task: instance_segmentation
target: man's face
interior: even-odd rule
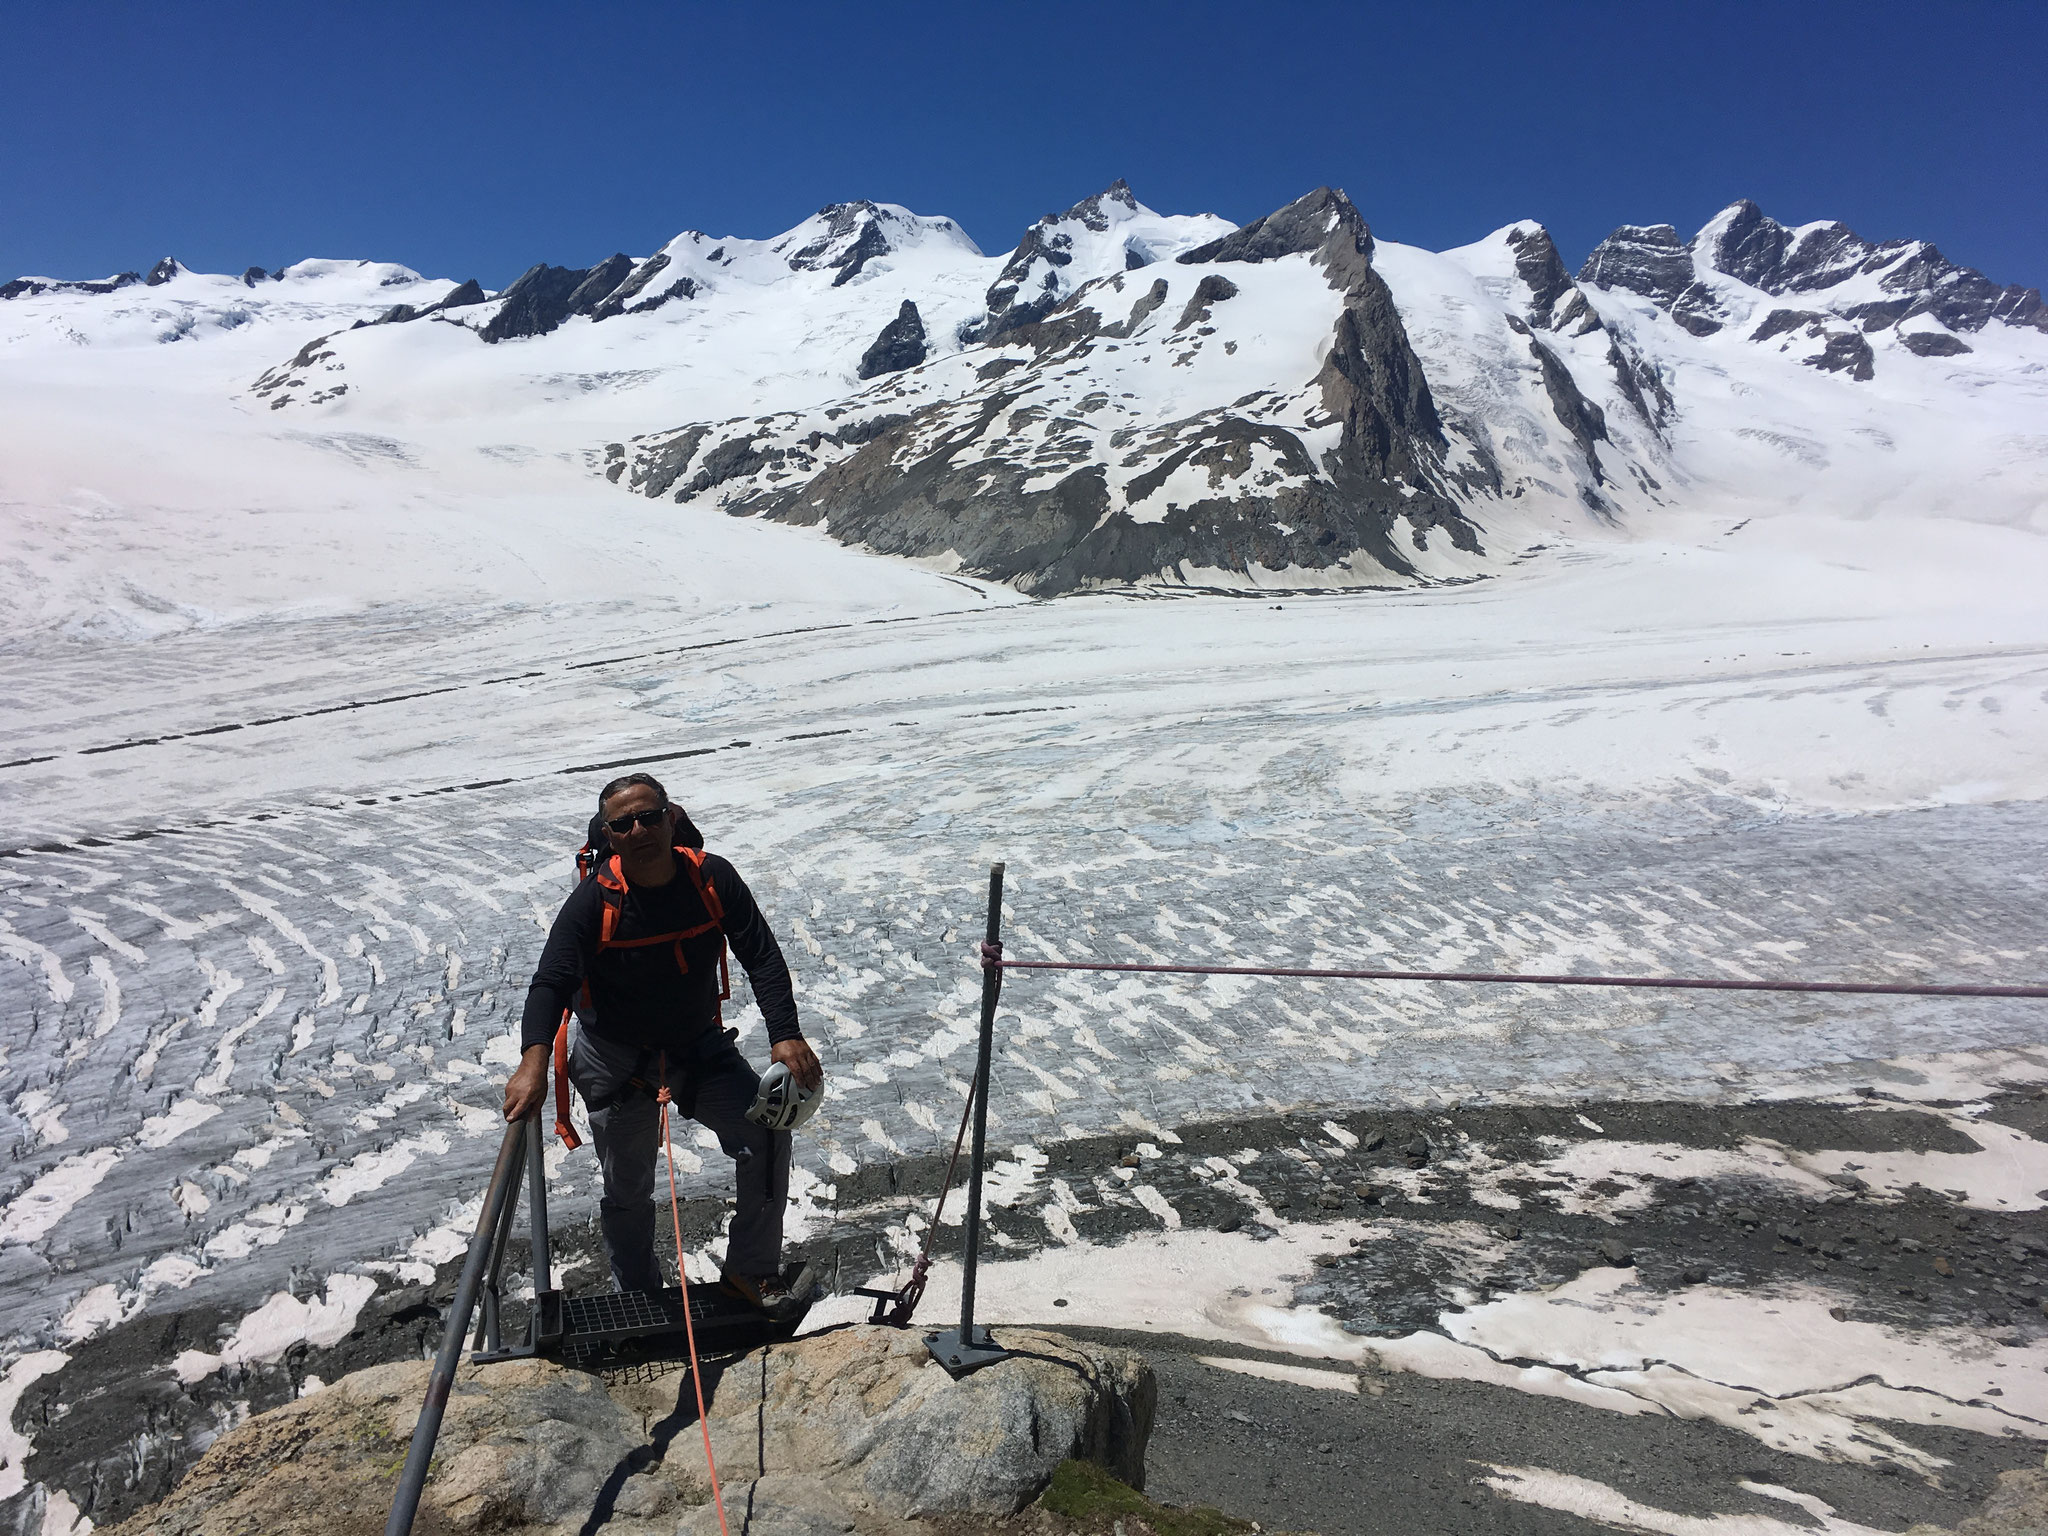
[[[614,850],[629,857],[635,857],[657,848],[669,846],[675,824],[675,812],[672,806],[664,809],[662,799],[646,785],[631,785],[606,800],[602,808],[607,834]],[[663,813],[650,826],[637,819],[626,832],[619,832],[610,824],[624,817],[637,816],[660,809]]]

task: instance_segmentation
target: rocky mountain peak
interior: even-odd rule
[[[155,265],[144,280],[147,286],[163,286],[189,270],[173,257],[166,256]]]
[[[1124,178],[1118,178],[1105,190],[1074,205],[1063,213],[1045,216],[1038,222],[1043,227],[1071,221],[1093,231],[1102,232],[1108,229],[1113,217],[1112,210],[1119,207],[1129,213],[1144,212]]]
[[[1139,269],[1187,244],[1187,236],[1174,236],[1171,228],[1192,222],[1184,219],[1164,219],[1140,203],[1121,177],[1104,190],[1058,213],[1044,215],[1028,229],[986,293],[987,317],[977,334],[985,340],[1043,319],[1062,300],[1087,281],[1111,272]]]
[[[1594,248],[1576,276],[1579,282],[1636,293],[1667,307],[1695,280],[1690,255],[1672,225],[1662,224],[1647,226],[1621,225]]]
[[[1524,223],[1510,226],[1501,237],[1513,256],[1515,271],[1530,296],[1526,317],[1533,327],[1582,334],[1600,327],[1600,322],[1566,268],[1551,236],[1543,225]]]
[[[1620,227],[1596,248],[1580,271],[1579,280],[1646,296],[1694,334],[1711,334],[1730,318],[1725,307],[1702,278],[1717,272],[1769,295],[1824,294],[1828,314],[1871,332],[1925,314],[1952,331],[1976,332],[1994,321],[2048,331],[2048,312],[2035,289],[1996,284],[1980,272],[1951,261],[1930,243],[1903,239],[1872,244],[1838,221],[1789,227],[1765,214],[1755,202],[1743,198],[1720,211],[1685,245],[1670,225]]]
[[[1744,199],[1729,206],[1704,226],[1691,243],[1693,251],[1712,267],[1753,285],[1769,289],[1768,279],[1782,267],[1788,248],[1794,244],[1794,232],[1765,214],[1754,202]]]
[[[794,271],[835,270],[833,286],[840,286],[858,274],[869,260],[887,253],[891,248],[876,205],[865,201],[829,205],[816,216],[827,223],[824,232],[785,256]]]
[[[793,272],[833,271],[833,286],[841,286],[857,277],[869,261],[934,238],[978,255],[978,248],[950,218],[924,219],[901,207],[860,200],[831,204],[769,244],[769,249],[783,258]]]
[[[1578,273],[1579,283],[1636,293],[1668,312],[1676,323],[1696,336],[1708,336],[1722,329],[1727,319],[1713,290],[1699,281],[1692,249],[1681,242],[1673,225],[1662,224],[1651,226],[1620,226],[1596,247]]]
[[[1263,262],[1295,254],[1312,254],[1328,273],[1333,287],[1350,291],[1369,269],[1373,243],[1366,220],[1344,192],[1325,186],[1231,233],[1179,256],[1180,263]]]

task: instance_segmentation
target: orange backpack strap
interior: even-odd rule
[[[568,1032],[570,1013],[565,1009],[556,1033],[553,1047],[556,1111],[555,1131],[568,1150],[574,1150],[583,1144],[571,1121],[570,1090],[567,1060],[568,1056]]]
[[[599,865],[596,872],[599,888],[602,917],[599,944],[600,950],[611,946],[622,914],[626,885],[619,858],[615,855]]]
[[[720,933],[719,963],[721,984],[720,1001],[730,1000],[731,992],[727,948],[723,926],[724,910],[720,899],[702,868],[706,855],[702,849],[676,848],[676,852],[695,887],[705,911]]]
[[[710,919],[722,929],[723,920],[725,915],[721,901],[703,870],[706,854],[701,849],[677,848],[676,852],[693,884]]]

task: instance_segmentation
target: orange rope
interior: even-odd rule
[[[714,1506],[717,1511],[721,1536],[729,1535],[709,1432],[700,1365],[695,1345],[689,1287],[680,1232],[679,1205],[674,1168],[673,1148],[669,1138],[669,1108],[672,1098],[666,1084],[665,1059],[661,1065],[662,1081],[657,1093],[661,1139],[665,1151],[679,1284],[682,1290],[691,1374]]]

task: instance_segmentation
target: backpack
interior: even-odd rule
[[[595,879],[603,907],[598,952],[614,948],[637,948],[670,943],[680,972],[689,973],[681,941],[715,930],[719,933],[720,1004],[731,997],[723,905],[704,871],[703,836],[679,806],[674,849],[682,871],[695,888],[709,921],[683,930],[631,940],[613,938],[622,915],[626,883],[600,815],[592,817],[583,847],[574,855],[579,882]],[[588,1016],[595,1011],[587,974],[577,1009],[564,1009],[553,1043],[557,1135],[570,1151],[582,1144],[570,1116],[568,1060],[568,1027],[572,1011]]]

